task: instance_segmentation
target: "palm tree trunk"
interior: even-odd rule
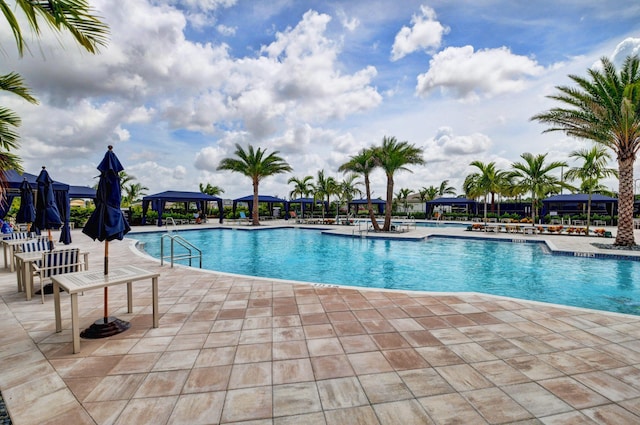
[[[367,205],[370,219],[373,227],[376,232],[380,232],[380,228],[375,217],[373,210],[373,206],[371,200],[370,182],[368,174],[365,174],[365,186],[367,201]]]
[[[589,235],[589,231],[591,216],[591,211],[592,193],[590,189],[588,195],[587,215],[586,235],[588,236]]]
[[[619,178],[618,215],[618,223],[616,239],[613,245],[622,246],[635,246],[633,220],[633,205],[634,201],[633,188],[633,168],[635,159],[634,155],[628,155],[624,157],[618,156]]]
[[[253,196],[252,219],[252,225],[258,226],[260,224],[259,221],[259,190],[258,192],[259,183],[257,179],[254,179],[253,184]]]
[[[393,176],[389,175],[387,177],[387,188],[386,199],[385,218],[383,227],[382,231],[390,231],[391,225],[391,219],[393,200],[393,189],[394,183]]]

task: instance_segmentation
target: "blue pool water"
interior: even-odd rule
[[[595,259],[550,255],[538,244],[483,241],[470,239],[432,238],[425,241],[410,241],[343,237],[323,234],[317,230],[295,229],[288,228],[251,231],[245,230],[213,229],[181,232],[180,235],[204,251],[203,268],[223,272],[309,282],[381,288],[445,292],[476,292],[640,315],[640,262],[609,259]],[[145,243],[145,252],[159,259],[161,233],[139,233],[128,235]]]

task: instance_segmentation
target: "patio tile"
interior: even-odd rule
[[[461,358],[447,347],[442,346],[440,347],[426,347],[416,348],[416,350],[430,365],[435,366],[443,366],[447,365],[460,364],[465,362]]]
[[[640,389],[631,386],[604,372],[592,372],[590,373],[580,374],[572,376],[578,381],[602,395],[613,401],[620,401],[638,397],[640,397]]]
[[[542,386],[572,406],[577,409],[582,409],[608,403],[609,400],[570,377],[562,377],[547,380],[539,381]]]
[[[462,396],[457,393],[453,393],[421,398],[418,400],[423,407],[436,424],[486,424],[487,422],[478,413],[473,406],[468,403]]]
[[[183,394],[219,391],[227,389],[232,367],[229,365],[224,366],[217,366],[192,369],[189,374],[184,384],[182,391]]]
[[[206,392],[198,394],[186,394],[179,397],[169,418],[168,425],[193,424],[218,423],[221,415],[226,392],[220,391],[218,392]]]
[[[305,341],[301,340],[302,341],[297,341],[277,342],[273,343],[273,360],[293,359],[307,357],[309,356],[307,345]]]
[[[187,370],[179,370],[175,371],[153,372],[148,374],[134,395],[133,398],[149,398],[175,395],[179,395],[190,371]]]
[[[596,423],[591,420],[582,413],[577,411],[562,413],[560,414],[548,416],[541,418],[541,422],[546,425],[595,425]]]
[[[368,335],[357,335],[355,336],[341,336],[339,339],[345,352],[348,353],[352,353],[369,351],[373,351],[378,349],[372,338]]]
[[[280,384],[313,381],[314,377],[311,361],[307,358],[303,358],[299,359],[275,361],[273,361],[273,384],[275,385]]]
[[[125,375],[120,375],[108,376],[102,379],[86,397],[80,401],[94,402],[120,400],[127,400],[133,397],[146,376],[142,374],[127,374]]]
[[[199,350],[187,350],[183,351],[171,351],[163,353],[160,358],[153,367],[152,371],[164,371],[171,370],[188,369],[192,368],[199,354]]]
[[[492,383],[486,379],[479,373],[470,366],[466,364],[459,365],[455,365],[438,367],[434,368],[453,388],[460,392],[490,387]]]
[[[168,420],[178,398],[177,396],[171,396],[169,397],[156,397],[136,399],[132,399],[126,406],[116,421],[114,425],[124,425],[144,423],[166,423]]]
[[[359,376],[359,380],[368,398],[371,403],[380,403],[408,399],[412,399],[413,395],[401,378],[395,373],[378,373],[380,374],[364,375]]]
[[[308,425],[327,425],[328,422],[325,421],[325,415],[321,412],[317,412],[315,413],[297,415],[273,418],[273,425],[297,425],[301,424]],[[347,422],[341,422],[344,423],[349,423]]]
[[[420,369],[403,371],[399,371],[398,374],[399,375],[416,398],[441,394],[451,393],[455,391],[448,382],[443,379],[433,368],[426,368],[424,369]]]
[[[427,414],[420,404],[415,400],[406,400],[387,403],[377,404],[373,406],[381,425],[394,425],[398,424],[409,425],[425,425],[434,423]]]
[[[322,338],[314,339],[307,341],[307,345],[310,357],[316,357],[330,355],[344,354],[344,351],[340,342],[338,338],[334,337],[332,338]]]
[[[494,424],[512,422],[528,419],[534,417],[506,394],[498,388],[486,388],[465,393],[464,396],[489,423]]]
[[[325,412],[326,420],[326,425],[362,424],[371,425],[379,425],[379,422],[373,409],[371,406],[360,406],[362,407],[345,408],[343,409],[329,410]],[[312,423],[304,421],[295,422],[295,425],[299,424],[312,425]],[[281,424],[274,423],[274,425],[279,425]],[[319,424],[325,422],[317,422]]]
[[[271,418],[273,402],[271,387],[257,387],[231,390],[227,391],[221,418],[221,422],[236,422],[253,420]]]
[[[273,417],[294,415],[321,411],[322,409],[317,387],[315,382],[307,382],[303,383],[296,383],[273,386]]]
[[[272,359],[272,343],[260,343],[254,344],[238,345],[236,352],[234,363],[250,363],[268,361]]]
[[[605,425],[632,425],[640,423],[640,416],[635,415],[619,406],[617,405],[609,404],[607,405],[599,406],[587,409],[581,411],[583,414],[597,423]]]
[[[233,365],[228,386],[229,389],[233,389],[263,386],[272,384],[272,370],[270,362],[263,362],[259,363],[239,364]]]
[[[348,359],[356,373],[358,375],[393,371],[393,368],[381,352],[364,352],[362,353],[353,353],[347,355]]]
[[[345,408],[368,405],[369,403],[366,394],[359,381],[354,377],[344,377],[346,378],[329,379],[316,382],[322,404],[323,410],[329,410]]]
[[[530,382],[529,378],[502,360],[494,360],[485,362],[475,363],[472,365],[477,371],[496,385],[498,386],[511,385],[519,383]]]
[[[525,408],[535,416],[538,417],[566,412],[573,409],[559,398],[536,383],[524,383],[510,386],[503,387],[503,390],[513,398],[519,404]]]
[[[314,372],[315,379],[318,380],[342,377],[353,376],[354,372],[346,355],[335,355],[331,356],[327,356],[310,358]]]
[[[236,346],[229,346],[227,347],[219,347],[200,350],[199,354],[194,364],[194,368],[214,366],[233,364],[236,350]]]

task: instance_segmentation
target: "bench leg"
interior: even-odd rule
[[[54,307],[55,314],[55,318],[56,332],[61,332],[62,329],[61,322],[60,296],[59,286],[57,282],[54,282],[53,285]]]

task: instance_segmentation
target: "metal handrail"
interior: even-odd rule
[[[177,233],[178,231],[178,230],[177,226],[173,217],[167,217],[165,221],[165,226],[167,230],[167,232],[173,232]],[[169,221],[172,225],[172,229],[169,229]]]
[[[202,251],[178,234],[167,233],[162,235],[161,240],[161,247],[160,251],[161,263],[161,267],[164,263],[165,258],[170,259],[171,268],[173,268],[175,261],[184,260],[189,260],[189,266],[192,266],[192,259],[197,258],[199,259],[199,268],[202,268]],[[184,248],[189,252],[183,254],[175,255],[174,244],[176,243]],[[164,253],[164,242],[165,238],[171,239],[170,246],[170,254],[165,256]],[[194,255],[194,251],[198,252]]]

